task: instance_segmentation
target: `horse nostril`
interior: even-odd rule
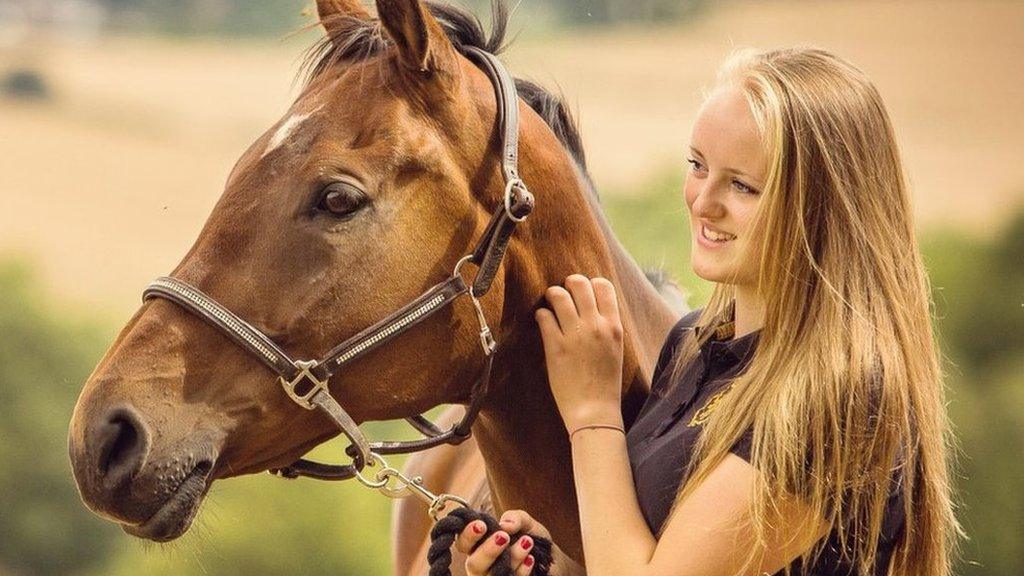
[[[122,407],[111,410],[97,428],[96,433],[99,456],[98,463],[100,475],[109,487],[114,488],[122,486],[131,480],[142,468],[149,450],[149,433],[134,410]]]

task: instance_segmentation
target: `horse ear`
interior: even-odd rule
[[[455,50],[438,22],[428,10],[422,0],[376,0],[378,17],[398,51],[399,63],[408,70],[417,73],[445,73],[455,69],[457,65]]]
[[[320,22],[324,27],[332,39],[337,37],[343,33],[345,29],[343,22],[348,19],[370,20],[371,16],[360,0],[317,0],[317,9]]]

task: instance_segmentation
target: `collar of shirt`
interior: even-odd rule
[[[761,330],[759,329],[734,339],[735,331],[735,301],[730,301],[725,311],[706,325],[699,325],[694,327],[694,334],[698,342],[704,342],[701,347],[701,353],[713,358],[718,358],[731,361],[747,361],[751,356],[759,338]]]

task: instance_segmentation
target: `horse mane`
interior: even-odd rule
[[[307,52],[301,69],[305,77],[306,86],[339,64],[366,61],[385,52],[391,45],[378,20],[366,20],[345,16],[337,16],[329,19],[331,26],[342,31],[333,37],[326,35],[319,39]],[[491,34],[487,34],[482,23],[476,15],[459,6],[428,0],[427,7],[458,51],[464,55],[466,47],[474,47],[498,55],[509,45],[508,28],[510,13],[505,0],[492,0]],[[580,168],[587,181],[591,193],[598,196],[586,168],[586,160],[578,126],[563,98],[530,81],[515,78],[518,95],[546,122]]]

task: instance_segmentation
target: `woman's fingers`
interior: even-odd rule
[[[517,540],[512,546],[510,554],[510,565],[517,575],[528,574],[533,564],[533,559],[529,555],[533,548],[534,542],[530,536],[524,535]]]
[[[464,554],[469,554],[473,547],[484,535],[487,529],[485,523],[479,519],[466,525],[457,538],[455,544],[456,549]]]
[[[509,547],[510,565],[516,576],[526,576],[531,573],[535,560],[531,554],[535,544],[532,534],[550,538],[548,530],[523,510],[509,510],[502,515],[499,522],[501,529],[488,537],[470,555],[470,551],[479,542],[486,530],[486,524],[479,520],[469,523],[460,533],[455,542],[456,549],[465,554],[469,554],[465,565],[468,576],[485,576],[504,549]],[[514,542],[510,542],[509,534],[521,532],[527,533]]]
[[[528,555],[516,570],[515,572],[516,576],[526,576],[531,573],[532,569],[534,565],[534,559],[532,555]]]
[[[619,313],[618,304],[614,287],[610,280],[602,277],[592,279],[594,295],[598,311],[601,315],[610,320],[619,321]]]
[[[551,286],[545,291],[545,296],[556,316],[562,333],[566,333],[575,328],[579,321],[579,316],[573,299],[569,292],[564,288],[560,286]]]
[[[534,519],[530,514],[523,510],[509,510],[502,514],[499,520],[499,524],[502,530],[511,533],[526,532],[550,539],[550,533],[545,527]]]
[[[613,284],[608,280],[601,277],[590,279],[580,274],[572,274],[565,279],[564,286],[551,286],[545,291],[545,296],[557,320],[561,333],[566,334],[581,325],[580,319],[587,320],[600,316],[617,322],[619,318],[618,305]]]
[[[477,574],[486,574],[492,567],[503,550],[511,545],[509,552],[509,565],[517,576],[529,574],[534,564],[534,559],[530,554],[534,546],[534,541],[530,536],[524,535],[514,542],[508,542],[504,532],[497,532],[486,542],[481,545],[467,560],[466,567],[468,572],[471,576]],[[503,545],[496,544],[499,540],[506,541]]]
[[[561,335],[557,319],[552,311],[546,308],[541,307],[536,310],[535,315],[535,319],[539,327],[545,347],[557,337]]]
[[[575,304],[576,309],[580,318],[589,319],[597,315],[597,306],[595,302],[595,295],[590,279],[583,275],[579,274],[572,274],[566,278],[564,285],[571,295]]]
[[[498,531],[493,534],[476,549],[467,559],[465,565],[467,573],[471,576],[484,576],[500,554],[509,544],[509,535],[504,531]]]

